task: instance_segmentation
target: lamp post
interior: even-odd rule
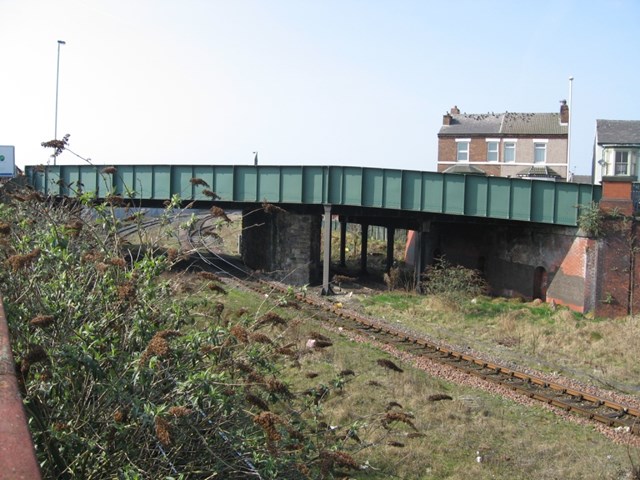
[[[573,76],[569,76],[569,110],[568,127],[567,150],[567,179],[570,180],[570,175],[571,175],[570,171],[571,151],[571,129],[573,114],[574,116],[572,101],[572,85],[574,78]]]
[[[56,85],[55,109],[55,115],[54,136],[54,140],[57,140],[57,129],[58,107],[58,97],[59,75],[60,53],[60,46],[66,44],[66,42],[62,40],[58,40],[57,59]],[[54,156],[54,165],[56,165],[56,159]]]

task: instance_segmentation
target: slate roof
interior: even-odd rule
[[[635,144],[640,145],[640,121],[634,120],[608,120],[598,119],[596,122],[596,128],[597,144]]]
[[[451,114],[451,125],[442,125],[438,135],[452,136],[469,135],[488,135],[504,136],[513,135],[568,135],[568,126],[559,124],[559,113],[520,113],[506,112],[497,114],[492,113],[484,114]]]

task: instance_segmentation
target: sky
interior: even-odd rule
[[[49,163],[51,151],[40,144],[53,138],[56,127],[56,84],[58,93],[57,138],[70,133],[69,149],[99,165],[136,164],[252,164],[257,150],[260,165],[337,165],[431,171],[436,169],[438,133],[444,113],[456,104],[463,113],[512,112],[556,112],[572,87],[571,168],[574,174],[590,174],[596,118],[640,120],[639,70],[640,34],[640,0],[459,0],[455,1],[399,0],[0,0],[0,145],[14,145],[17,166]],[[58,159],[59,164],[82,164],[79,158],[66,151]]]

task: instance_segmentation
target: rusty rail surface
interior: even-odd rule
[[[511,369],[482,359],[464,352],[460,352],[438,344],[423,337],[412,335],[381,322],[301,294],[296,294],[297,300],[324,311],[332,316],[331,323],[350,330],[366,332],[368,336],[417,356],[425,357],[435,362],[447,365],[490,382],[496,383],[528,397],[587,418],[592,421],[612,427],[621,427],[631,434],[640,435],[640,409],[613,401],[523,372]],[[259,281],[254,290],[263,293],[276,290],[283,294],[287,294],[287,288],[267,281]]]
[[[14,361],[10,344],[9,331],[4,310],[4,306],[0,297],[0,479],[30,479],[41,480],[41,475],[23,406],[23,400],[18,388]]]

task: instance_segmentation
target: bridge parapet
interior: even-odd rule
[[[98,199],[113,194],[144,200],[166,200],[175,195],[186,201],[210,201],[215,198],[225,202],[244,203],[263,202],[289,204],[340,205],[491,218],[572,226],[576,226],[580,207],[600,199],[601,187],[596,185],[555,182],[522,179],[374,168],[335,166],[299,166],[177,165],[118,165],[116,173],[103,173],[104,167],[87,165],[60,165],[43,167],[26,166],[26,174],[32,186],[43,193],[58,196],[76,196],[79,190],[96,192]]]

